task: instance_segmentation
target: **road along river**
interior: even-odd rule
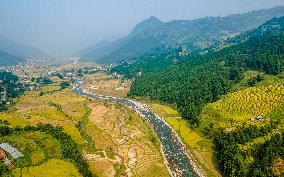
[[[150,111],[147,106],[135,101],[127,99],[100,95],[96,95],[82,89],[84,83],[78,83],[74,90],[75,93],[91,98],[96,99],[106,100],[120,103],[126,105],[137,112],[141,116],[145,118],[150,124],[153,128],[155,132],[161,143],[161,150],[165,160],[165,163],[171,176],[174,177],[186,177],[205,176],[199,165],[193,160],[193,158],[187,150],[185,146],[175,131],[162,119]]]

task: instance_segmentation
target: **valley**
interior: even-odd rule
[[[87,162],[93,175],[106,176],[125,176],[135,176],[138,174],[145,176],[156,173],[155,177],[160,175],[169,176],[162,156],[160,153],[160,146],[156,137],[149,126],[134,112],[123,105],[96,100],[90,100],[73,93],[71,89],[60,89],[59,82],[52,82],[54,83],[43,87],[35,91],[28,91],[16,101],[18,103],[13,106],[9,112],[0,115],[1,121],[5,121],[5,124],[12,128],[20,126],[36,126],[39,124],[49,124],[53,126],[59,126],[63,128],[64,133],[71,137]],[[19,161],[21,166],[14,165],[17,167],[10,173],[16,176],[20,170],[23,176],[29,176],[29,174],[37,174],[44,177],[44,171],[39,169],[49,166],[55,171],[49,172],[62,176],[63,174],[67,176],[72,174],[76,176],[81,176],[71,171],[67,173],[59,168],[53,168],[51,164],[56,163],[72,167],[72,163],[68,163],[68,159],[62,161],[59,145],[42,145],[41,139],[48,141],[53,141],[52,137],[39,137],[35,134],[31,133],[17,140],[11,136],[4,136],[2,140],[15,145],[21,150],[32,147],[28,141],[33,141],[40,144],[38,146],[34,145],[32,153],[28,150],[24,151],[25,157]],[[29,161],[30,158],[31,163],[23,164],[24,161]],[[50,152],[57,154],[56,150],[58,155],[50,156]],[[28,170],[30,173],[23,173]],[[45,149],[46,146],[51,150]],[[31,156],[26,155],[31,153]]]
[[[137,24],[122,38],[119,21],[113,22],[113,18],[104,17],[104,25],[92,26],[98,20],[93,13],[100,13],[90,8],[88,25],[79,17],[83,11],[73,11],[76,17],[68,29],[62,21],[54,28],[66,28],[64,34],[58,35],[58,40],[51,45],[52,38],[46,40],[43,48],[55,52],[50,56],[40,49],[16,42],[11,39],[0,36],[0,177],[51,177],[55,176],[70,177],[239,177],[284,177],[284,6],[279,6],[222,16],[203,16],[191,19],[163,21],[153,15]],[[99,35],[99,26],[113,25],[113,40],[98,42],[107,29]],[[77,42],[61,44],[66,40],[65,32],[73,40],[78,37]],[[29,38],[30,45],[40,43],[35,36]],[[129,25],[137,17],[128,14]],[[125,15],[120,8],[118,17]],[[87,47],[96,40],[98,44]],[[48,27],[41,23],[40,27]],[[91,36],[95,32],[97,37]]]

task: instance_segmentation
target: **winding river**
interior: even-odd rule
[[[176,177],[186,177],[205,176],[200,168],[192,159],[185,146],[175,131],[162,119],[150,111],[147,106],[135,101],[127,99],[100,95],[96,95],[82,89],[84,83],[78,83],[74,90],[75,93],[91,98],[112,101],[127,105],[129,107],[134,110],[143,117],[150,123],[154,130],[161,143],[161,148],[163,156],[164,156],[166,165],[171,176]]]

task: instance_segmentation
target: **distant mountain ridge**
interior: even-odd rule
[[[101,43],[84,50],[78,53],[82,60],[93,60],[99,63],[112,63],[124,60],[128,60],[150,52],[154,52],[158,48],[176,48],[181,46],[191,52],[201,52],[215,45],[220,44],[229,38],[246,31],[256,28],[265,22],[275,17],[284,15],[284,6],[279,6],[274,8],[248,12],[249,13],[231,15],[224,17],[208,17],[192,20],[176,20],[165,23],[154,17],[147,19],[136,25],[136,26],[129,35],[114,42],[102,45]]]
[[[12,55],[23,58],[37,58],[46,57],[47,55],[47,54],[39,49],[32,47],[26,45],[20,44],[17,43],[12,40],[2,36],[0,36],[0,50],[1,50]]]
[[[2,51],[0,51],[0,66],[3,66],[14,65],[20,62],[24,61],[24,59],[19,57],[14,56]]]
[[[281,17],[275,17],[272,19],[261,25],[256,29],[245,32],[232,38],[230,38],[226,40],[220,45],[215,48],[217,49],[221,47],[233,45],[243,42],[247,40],[251,37],[254,37],[263,35],[268,32],[271,33],[279,33],[282,31],[284,31],[283,29],[284,27],[284,16],[279,16]]]

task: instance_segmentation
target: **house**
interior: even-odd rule
[[[7,158],[4,159],[4,164],[8,166],[9,169],[13,168],[14,166],[12,162]]]
[[[252,118],[249,120],[254,121],[263,122],[264,121],[264,117],[262,116],[257,116],[256,118]]]
[[[6,152],[1,149],[0,150],[0,159],[3,159],[4,164],[7,165],[8,168],[10,169],[14,167],[13,163],[9,160],[5,153]]]
[[[18,159],[24,157],[24,155],[15,148],[10,145],[11,144],[6,143],[2,143],[1,145],[0,143],[0,148],[9,153],[14,159]]]
[[[262,116],[257,116],[256,119],[257,121],[262,122],[264,121],[264,117]]]
[[[6,156],[5,152],[1,149],[0,150],[0,158],[5,158]]]

